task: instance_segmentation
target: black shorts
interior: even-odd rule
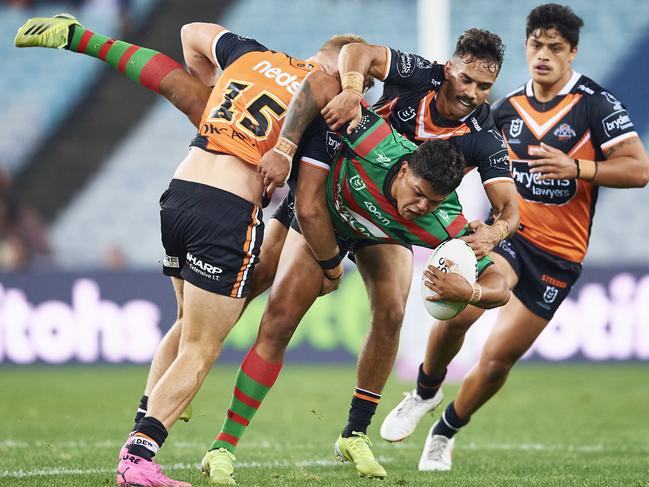
[[[572,287],[579,277],[582,271],[582,265],[555,256],[539,248],[519,235],[515,235],[511,238],[503,241],[492,250],[507,260],[518,276],[518,282],[513,291],[514,295],[533,313],[547,320],[552,318],[559,306],[568,295]]]
[[[291,223],[295,216],[295,204],[294,199],[290,191],[285,198],[281,202],[277,207],[271,218],[278,220],[287,229],[291,227]]]
[[[346,255],[352,262],[356,263],[355,253],[363,248],[376,245],[399,245],[406,248],[412,252],[412,246],[410,245],[399,242],[368,239],[353,239],[336,233],[336,238],[340,251],[340,255],[344,258]],[[294,217],[291,222],[290,227],[296,231],[302,233],[296,217]]]
[[[161,197],[160,206],[162,243],[165,251],[163,274],[180,278],[204,290],[226,296],[241,298],[246,297],[251,286],[253,270],[257,262],[263,238],[264,225],[261,209],[236,195],[220,189],[197,183],[174,179]]]

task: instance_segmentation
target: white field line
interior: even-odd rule
[[[608,447],[602,444],[584,445],[549,445],[537,443],[523,444],[485,444],[470,443],[459,445],[459,449],[493,451],[559,451],[585,453],[594,452],[621,452],[620,447]],[[8,470],[0,471],[0,478],[16,478],[65,476],[101,475],[114,473],[114,469],[108,468],[84,468],[44,467],[30,470]],[[93,442],[73,441],[54,443],[43,440],[36,440],[29,442],[10,440],[1,440],[0,447],[17,448],[27,448],[43,446],[52,446],[68,448],[118,448],[122,444],[112,441]],[[237,468],[317,467],[334,467],[341,464],[337,461],[326,459],[290,461],[237,462]],[[415,449],[420,450],[421,446],[414,443],[398,443],[394,444],[376,444],[377,449],[384,450],[393,448],[400,449]],[[170,470],[190,470],[201,468],[198,464],[179,463],[164,466]],[[174,446],[181,448],[196,448],[205,449],[205,444],[197,442],[179,442]],[[292,444],[292,447],[307,448],[320,448],[322,444]],[[381,463],[393,463],[396,459],[382,455],[378,457]],[[274,445],[269,442],[261,442],[256,445],[266,448]],[[649,449],[642,449],[644,453],[649,453]]]

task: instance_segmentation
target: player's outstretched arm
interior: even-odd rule
[[[271,195],[274,190],[285,183],[290,173],[292,160],[294,154],[307,126],[319,113],[322,107],[340,91],[340,85],[337,79],[323,72],[318,71],[310,74],[306,77],[300,89],[292,99],[290,104],[277,142],[274,147],[263,156],[260,162],[259,170],[264,177],[264,184],[267,196]]]
[[[60,14],[49,18],[32,18],[19,28],[15,40],[16,47],[39,47],[63,49],[93,57],[101,60],[140,85],[164,96],[177,108],[186,115],[195,126],[199,125],[201,115],[210,93],[210,88],[185,71],[182,65],[163,53],[98,34],[80,24],[78,20],[67,14]]]
[[[388,48],[384,46],[352,43],[343,47],[339,55],[338,64],[341,80],[342,89],[341,93],[331,100],[322,111],[323,118],[334,131],[340,129],[345,123],[349,122],[348,133],[352,132],[361,119],[361,111],[360,104],[363,96],[364,80],[369,77],[383,79],[387,70],[388,56]]]
[[[463,302],[467,302],[479,308],[488,309],[498,307],[508,303],[510,292],[505,279],[494,265],[490,265],[481,274],[473,288],[463,276],[453,272],[445,273],[434,266],[429,266],[424,272],[424,285],[438,294],[427,297],[428,301],[439,301],[443,300]]]
[[[296,213],[302,234],[310,248],[315,258],[323,269],[323,281],[321,294],[325,294],[336,289],[342,277],[344,269],[332,222],[329,213],[326,200],[326,181],[329,173],[323,169],[303,164],[300,168],[297,185],[296,198]]]

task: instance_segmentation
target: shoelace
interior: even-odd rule
[[[437,438],[433,438],[428,451],[429,457],[433,457],[439,459],[441,458],[447,446],[449,441],[450,440],[443,436],[438,436]]]
[[[410,412],[415,406],[417,402],[415,397],[412,392],[403,392],[407,399],[403,403],[397,410],[397,414],[406,413]]]

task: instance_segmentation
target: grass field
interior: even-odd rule
[[[387,444],[377,436],[380,422],[409,386],[392,378],[369,434],[375,443],[374,449],[389,473],[381,485],[508,486],[564,485],[587,486],[649,486],[649,367],[645,365],[523,365],[515,370],[508,385],[457,438],[452,473],[421,474],[415,470],[424,439],[433,419],[428,417],[412,437],[400,444]],[[0,367],[0,486],[113,486],[117,452],[130,426],[146,372],[141,367],[45,368],[22,368]],[[357,478],[352,466],[336,463],[331,448],[345,421],[355,376],[351,366],[300,366],[288,365],[237,449],[239,485],[303,486],[363,485],[379,482]],[[176,425],[158,458],[169,474],[197,485],[208,485],[196,467],[219,427],[226,409],[236,369],[228,366],[215,369],[194,402],[194,420]],[[446,387],[449,401],[457,387]]]

